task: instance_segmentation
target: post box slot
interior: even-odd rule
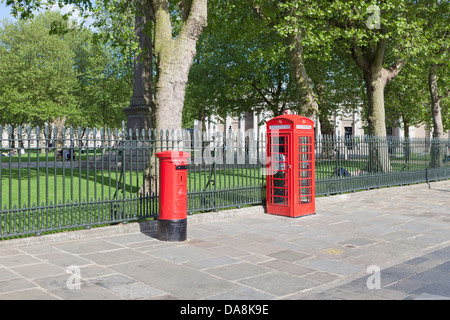
[[[186,183],[186,173],[184,172],[179,172],[178,175],[178,185],[185,185]]]

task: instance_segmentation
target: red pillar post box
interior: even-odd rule
[[[191,154],[180,151],[164,151],[155,153],[159,160],[159,206],[158,229],[158,239],[165,241],[182,241],[186,240],[187,234],[187,160]]]
[[[315,214],[315,164],[314,141],[314,122],[310,119],[297,115],[288,114],[276,117],[267,122],[267,153],[268,159],[266,169],[266,209],[268,213],[293,217],[298,217],[313,214]]]

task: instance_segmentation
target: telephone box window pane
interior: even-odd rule
[[[311,186],[310,179],[304,179],[306,180],[301,180],[301,186]]]
[[[299,137],[300,141],[298,142],[301,144],[309,144],[310,142],[310,137]]]
[[[272,189],[274,190],[273,193],[274,195],[283,196],[285,196],[286,192],[286,189],[284,188],[276,188],[276,187]]]
[[[301,154],[301,161],[310,161],[311,159],[311,155],[309,154]]]
[[[273,145],[277,145],[286,144],[286,140],[284,136],[274,136],[276,137],[272,137],[272,143]]]
[[[286,205],[287,204],[284,197],[274,197],[274,199],[273,203],[276,204]]]
[[[310,193],[310,189],[308,188],[302,188],[301,191],[301,195],[309,195]]]
[[[308,162],[302,162],[301,165],[301,169],[309,169],[310,167],[310,163]]]
[[[288,204],[287,197],[287,190],[284,188],[273,188],[270,192],[270,196],[272,200],[272,203],[277,204],[287,205]]]
[[[301,199],[301,204],[304,204],[312,202],[310,201],[310,197],[308,196],[302,196]]]
[[[312,187],[312,178],[311,180],[312,172],[312,162],[313,156],[311,152],[312,149],[311,142],[312,141],[310,137],[299,137],[298,141],[299,141],[298,151],[299,151],[298,157],[299,179],[299,188],[298,190],[299,194],[298,201],[300,205],[305,204],[311,203]]]
[[[280,179],[273,179],[273,186],[276,188],[284,188],[286,184],[286,180],[282,178]],[[284,173],[280,173],[280,175],[282,174]]]

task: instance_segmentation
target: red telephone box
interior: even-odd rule
[[[294,217],[315,214],[315,165],[314,142],[314,123],[312,120],[302,116],[289,114],[276,117],[267,122],[267,152],[268,162],[266,166],[266,203],[267,213]]]

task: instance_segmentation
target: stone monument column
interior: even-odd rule
[[[127,119],[127,130],[132,129],[134,133],[136,129],[140,130],[151,128],[151,109],[153,90],[152,41],[150,30],[146,29],[150,20],[149,13],[150,11],[146,9],[146,0],[142,2],[138,1],[135,19],[135,35],[139,40],[139,44],[140,50],[139,54],[135,55],[134,64],[134,73],[133,96],[128,107],[124,109]]]

